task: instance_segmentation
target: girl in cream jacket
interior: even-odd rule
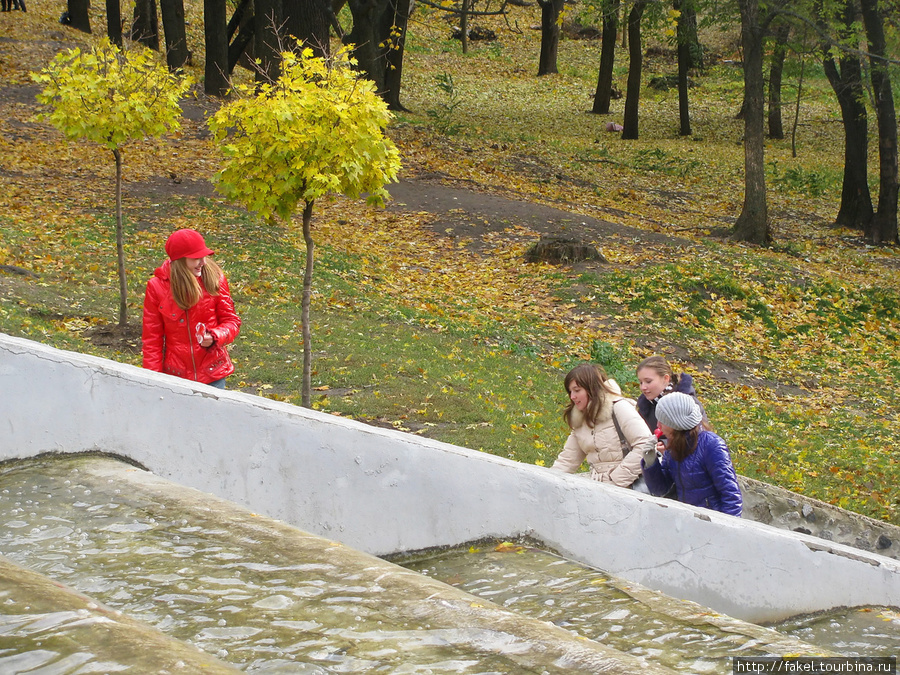
[[[567,442],[551,468],[574,474],[586,459],[592,479],[629,488],[641,475],[641,463],[643,446],[656,448],[656,438],[636,410],[633,402],[623,397],[617,382],[607,378],[601,367],[591,364],[581,364],[567,374],[564,384],[570,399],[563,416],[571,430]],[[615,424],[613,414],[630,449],[625,453]]]

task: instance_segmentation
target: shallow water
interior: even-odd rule
[[[231,534],[211,512],[209,520],[184,518],[165,498],[141,493],[79,469],[80,459],[63,457],[0,467],[0,550],[10,560],[52,578],[130,616],[250,672],[321,673],[331,672],[452,673],[507,673],[516,669],[509,656],[514,638],[494,630],[471,628],[429,628],[426,617],[409,616],[401,620],[385,611],[393,597],[377,584],[360,582],[360,568],[346,569],[321,561],[293,560],[246,535],[246,528]],[[2,644],[7,653],[36,653],[40,648],[33,635],[24,634]]]
[[[209,508],[185,512],[176,500],[86,471],[84,462],[105,460],[61,456],[0,466],[0,552],[9,559],[69,586],[102,603],[251,673],[516,673],[516,662],[509,655],[523,646],[505,633],[474,627],[429,627],[428,616],[390,612],[397,598],[357,567],[343,568],[325,557],[302,559],[238,526],[226,527]],[[701,607],[696,612],[668,615],[643,602],[627,584],[594,570],[536,549],[506,546],[475,551],[448,552],[406,566],[527,616],[549,622],[652,663],[691,673],[731,672],[731,657],[769,655],[764,639],[726,629]],[[129,668],[126,662],[85,661],[84,651],[59,644],[78,617],[49,611],[24,621],[0,595],[0,659],[24,659],[48,675],[82,672],[81,666],[115,672]],[[796,637],[846,654],[891,655],[900,635],[895,617],[877,611],[806,619],[783,629]],[[0,672],[24,672],[20,665]]]
[[[771,653],[746,637],[703,620],[702,615],[683,621],[637,601],[628,591],[629,584],[598,571],[538,549],[506,544],[495,547],[454,551],[404,565],[513,610],[569,629],[582,636],[679,671],[695,673],[730,672],[732,656],[763,656]],[[786,635],[849,656],[896,656],[900,643],[900,614],[886,609],[841,610],[814,617],[800,618],[771,627]]]
[[[791,635],[801,640],[819,645],[825,645],[842,654],[849,656],[882,656],[887,657],[900,655],[900,610],[884,607],[869,607],[838,610],[826,613],[792,618],[773,626],[780,632]]]

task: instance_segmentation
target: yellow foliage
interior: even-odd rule
[[[396,180],[400,165],[398,149],[382,132],[392,118],[385,103],[374,91],[374,85],[355,72],[347,48],[328,58],[314,57],[308,48],[299,56],[290,51],[283,54],[281,74],[278,80],[261,86],[236,86],[238,97],[225,105],[208,121],[224,161],[214,180],[219,191],[268,219],[275,215],[288,219],[301,201],[309,205],[324,194],[339,193],[355,199],[366,192],[370,203],[382,204],[388,195],[385,184]]]
[[[131,140],[152,136],[157,136],[180,129],[181,110],[178,101],[190,85],[190,78],[171,75],[157,53],[143,47],[122,52],[105,37],[89,52],[76,48],[59,53],[40,73],[32,73],[32,79],[44,87],[37,100],[52,109],[41,116],[71,139],[86,139],[100,144],[112,150]]]

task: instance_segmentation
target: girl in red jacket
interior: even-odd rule
[[[221,268],[210,257],[213,253],[206,245],[202,236],[193,229],[181,229],[172,233],[164,246],[169,259],[157,268],[147,284],[144,304],[142,338],[144,368],[208,384],[224,389],[226,378],[235,370],[225,346],[238,337],[241,321],[235,311],[227,280]]]

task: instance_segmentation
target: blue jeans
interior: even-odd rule
[[[226,382],[227,378],[221,378],[221,379],[208,383],[210,387],[211,386],[220,389],[224,390],[226,387]]]

